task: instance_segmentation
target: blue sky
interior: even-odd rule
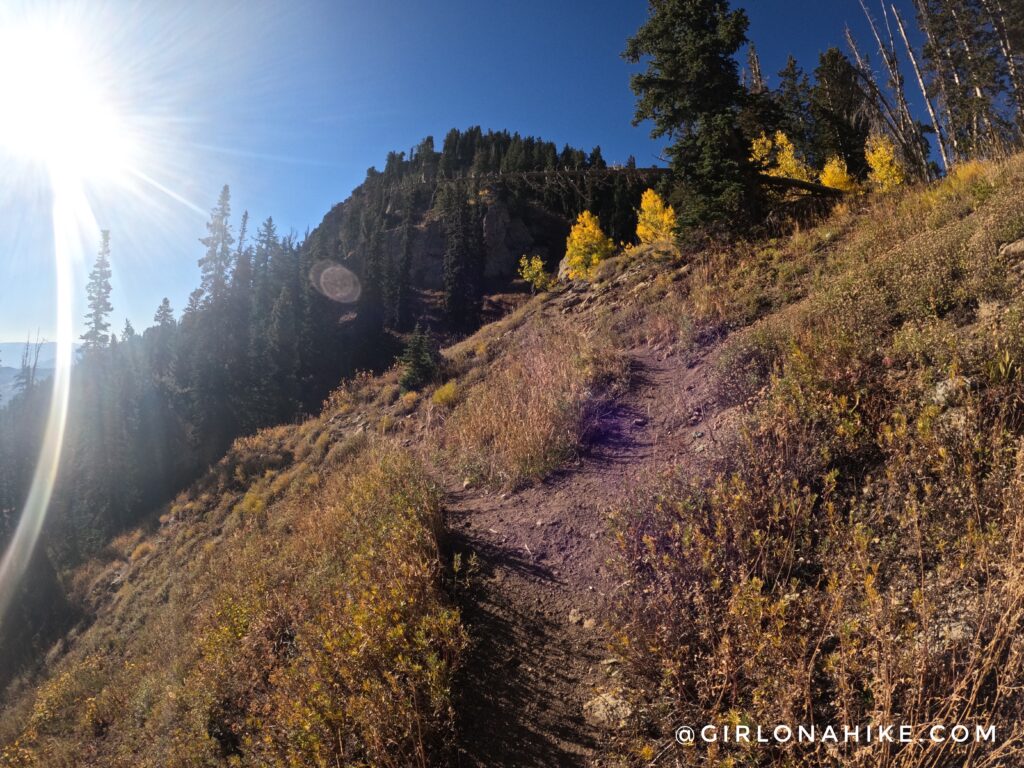
[[[634,99],[628,85],[630,67],[619,57],[626,39],[645,20],[647,4],[641,0],[454,0],[427,4],[413,0],[337,1],[185,0],[159,4],[137,0],[12,0],[7,19],[44,13],[61,18],[87,38],[121,110],[130,115],[144,149],[139,168],[171,195],[149,184],[90,185],[88,192],[99,226],[111,229],[114,268],[113,325],[119,330],[127,315],[138,329],[146,327],[163,295],[178,312],[198,280],[197,260],[206,216],[224,182],[231,185],[236,218],[246,208],[255,222],[272,214],[280,231],[302,234],[357,185],[370,165],[380,166],[389,149],[407,149],[429,134],[439,141],[450,127],[505,128],[587,148],[600,144],[607,160],[620,162],[633,153],[640,163],[654,163],[663,145],[650,140],[647,126],[631,126]],[[53,271],[50,264],[49,195],[46,182],[22,167],[17,175],[7,171],[0,195],[0,341],[16,341],[38,332],[53,338]],[[844,23],[849,23],[865,51],[875,53],[857,0],[754,0],[746,6],[766,74],[778,71],[791,51],[810,72],[820,52],[841,42]],[[80,285],[92,258],[77,267]],[[85,311],[80,289],[76,317]]]

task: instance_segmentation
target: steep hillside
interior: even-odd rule
[[[5,766],[280,765],[964,765],[967,745],[815,745],[675,746],[673,728],[708,723],[993,722],[1005,739],[972,747],[970,765],[1013,765],[1017,755],[1024,606],[1020,451],[1024,428],[1022,260],[1024,160],[965,166],[945,182],[880,197],[850,199],[819,225],[779,239],[684,254],[669,246],[634,248],[599,265],[594,281],[560,285],[445,351],[435,383],[403,393],[398,371],[357,377],[330,396],[319,417],[237,441],[217,467],[175,500],[157,527],[124,536],[74,574],[74,589],[95,616],[52,649],[44,672],[9,689],[0,729]]]
[[[109,328],[109,314],[124,298],[110,283],[124,233],[105,233],[85,293],[103,311],[91,314],[87,339],[74,368],[62,462],[31,578],[24,579],[14,600],[16,620],[0,623],[0,688],[35,665],[78,613],[60,592],[68,573],[125,531],[138,526],[224,455],[234,438],[318,412],[322,400],[344,379],[362,370],[384,371],[394,363],[408,333],[418,325],[445,339],[460,338],[527,300],[526,286],[515,276],[524,253],[555,266],[563,255],[569,221],[585,206],[605,212],[607,225],[627,237],[635,227],[634,208],[647,170],[609,168],[597,148],[588,153],[510,132],[449,131],[439,152],[427,138],[409,154],[395,152],[302,240],[278,231],[272,217],[255,226],[246,212],[232,211],[230,187],[223,187],[207,222],[195,288],[184,308],[162,299],[148,328]],[[47,366],[53,351],[42,344],[39,368],[0,403],[0,547],[10,541],[32,479],[49,407]],[[14,362],[27,353],[29,362],[34,348],[19,347]]]
[[[632,241],[639,197],[658,169],[609,168],[598,146],[588,153],[566,146],[560,152],[552,142],[507,131],[482,131],[479,126],[448,132],[439,151],[429,136],[408,152],[390,152],[383,169],[369,168],[366,178],[347,200],[334,207],[306,240],[314,263],[325,261],[342,264],[357,276],[362,289],[357,307],[361,320],[359,333],[382,326],[402,331],[420,320],[442,331],[473,331],[479,324],[479,305],[486,294],[503,291],[517,274],[519,259],[525,254],[538,255],[552,271],[562,257],[570,224],[584,208],[598,212],[614,239]]]

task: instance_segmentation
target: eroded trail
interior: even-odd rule
[[[605,624],[608,602],[618,585],[607,514],[652,476],[681,461],[701,462],[701,457],[715,452],[715,421],[706,366],[673,358],[662,360],[645,350],[631,354],[633,374],[630,390],[601,415],[595,437],[579,462],[539,485],[508,495],[472,490],[453,493],[450,502],[451,548],[465,557],[475,552],[481,566],[470,590],[462,595],[462,610],[474,644],[458,684],[459,728],[458,766],[600,766],[600,745],[610,732],[600,718],[614,720],[619,670],[609,650],[611,636]],[[605,693],[601,706],[585,715],[585,705]]]

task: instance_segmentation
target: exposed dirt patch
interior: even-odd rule
[[[617,587],[614,544],[609,531],[608,512],[656,475],[684,461],[692,467],[710,466],[720,452],[718,424],[724,419],[712,395],[711,367],[698,360],[688,362],[679,357],[664,359],[645,349],[631,352],[633,374],[629,391],[601,414],[588,451],[576,463],[540,484],[510,495],[472,489],[453,491],[449,502],[451,551],[478,557],[481,570],[461,600],[464,618],[475,644],[457,684],[459,715],[459,766],[601,766],[601,746],[611,733],[584,718],[585,703],[618,687],[618,667],[610,653],[611,637],[606,623],[608,600]]]

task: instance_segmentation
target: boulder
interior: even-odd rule
[[[1015,259],[1024,259],[1024,239],[1021,239],[1014,242],[1006,244],[1000,247],[999,252],[1001,257]]]

